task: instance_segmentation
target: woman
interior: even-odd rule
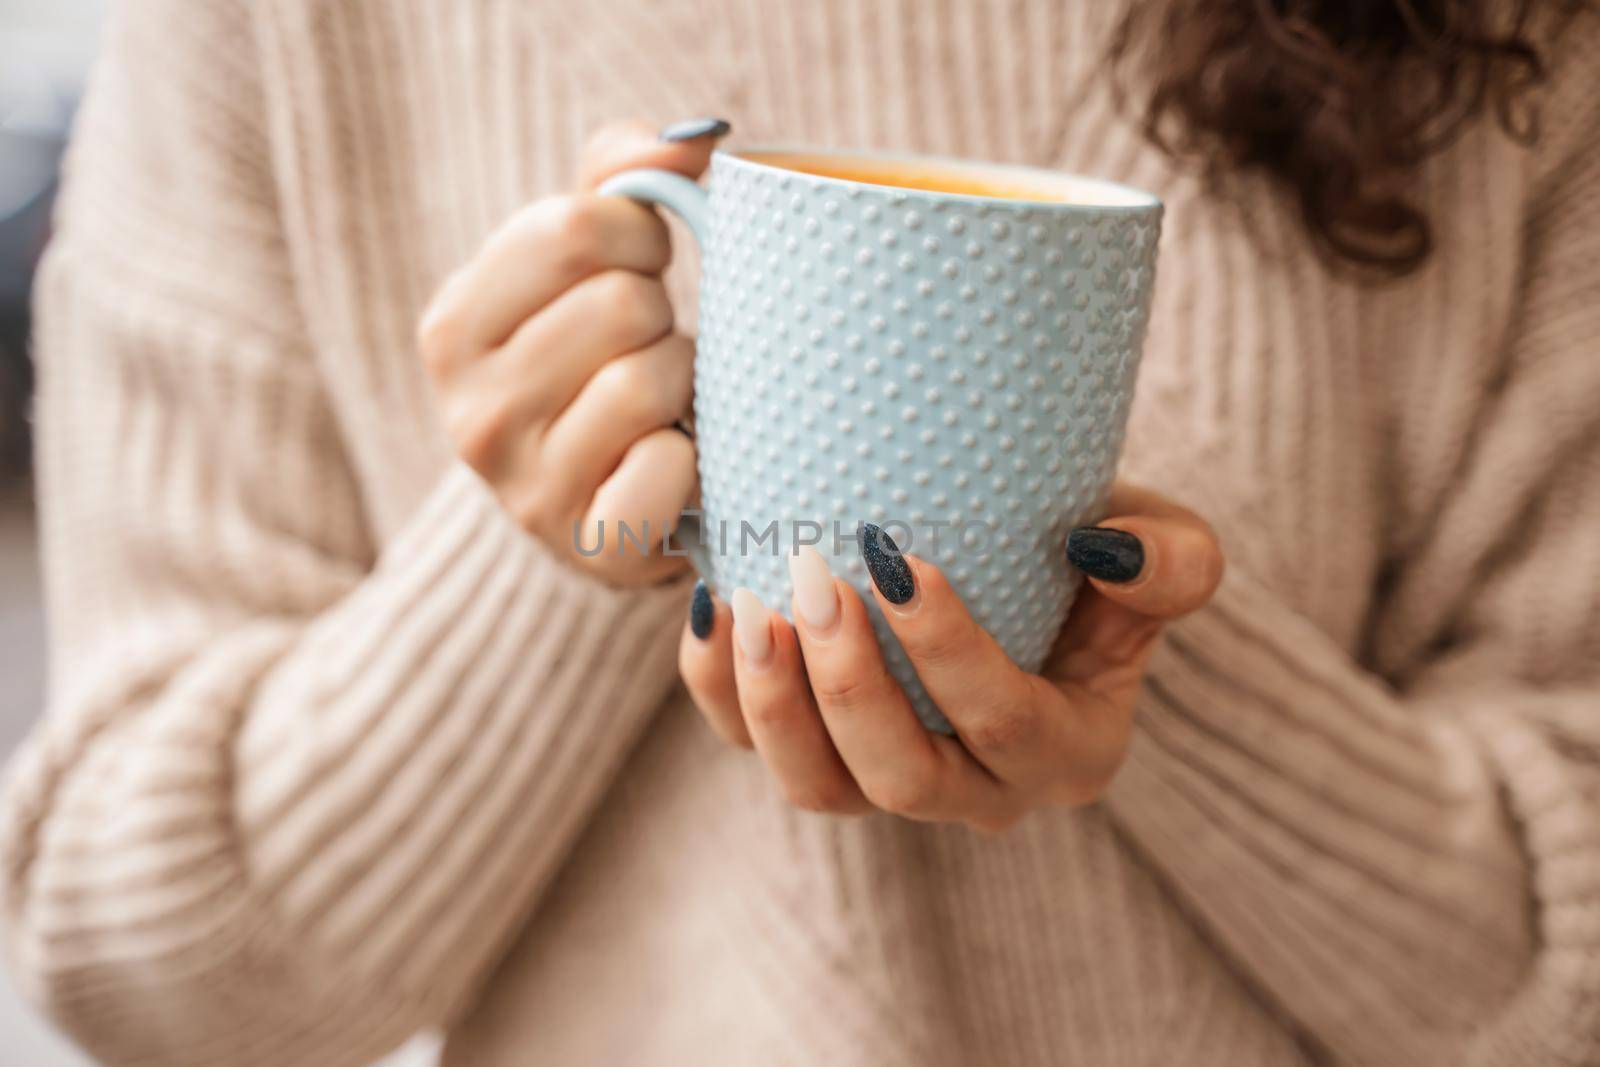
[[[89,1050],[111,1063],[360,1064],[427,1026],[447,1028],[447,1063],[1576,1064],[1600,1060],[1600,609],[1600,358],[1600,114],[1589,75],[1600,34],[1593,13],[1459,1],[1128,6],[1034,0],[911,4],[553,3],[167,3],[118,17],[81,124],[58,236],[41,282],[41,482],[54,655],[53,708],[17,762],[5,806],[9,945],[24,986]],[[1109,533],[1075,533],[1075,559],[1096,577],[1042,678],[997,658],[928,563],[911,559],[879,595],[965,743],[912,731],[845,587],[808,579],[795,628],[748,604],[700,603],[692,626],[681,562],[657,554],[587,570],[569,545],[572,520],[654,513],[693,494],[690,442],[679,433],[689,355],[660,282],[670,244],[652,213],[589,193],[604,175],[641,163],[700,173],[716,124],[649,133],[670,118],[728,112],[745,138],[940,152],[1104,175],[1158,191],[1169,207],[1156,307],[1123,473]],[[609,128],[577,156],[586,133],[625,113],[650,123]]]

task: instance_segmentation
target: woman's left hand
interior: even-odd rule
[[[958,733],[959,740],[925,731],[885,664],[863,602],[849,584],[832,576],[813,549],[793,559],[795,625],[763,607],[748,590],[735,591],[731,607],[698,588],[680,648],[680,670],[698,706],[721,738],[759,752],[791,803],[809,810],[851,814],[881,809],[919,820],[961,822],[992,831],[1007,828],[1037,806],[1086,804],[1100,798],[1125,757],[1141,678],[1165,622],[1205,605],[1220,580],[1224,563],[1215,535],[1200,517],[1152,492],[1119,483],[1102,526],[1072,532],[1067,555],[1090,576],[1040,675],[1019,670],[972,618],[937,566],[910,555],[868,559],[879,605],[930,694]]]

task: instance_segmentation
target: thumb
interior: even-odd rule
[[[708,165],[718,139],[730,132],[728,123],[718,118],[675,123],[660,132],[641,120],[631,120],[607,124],[593,134],[583,149],[580,167],[580,185],[591,190],[619,171],[637,168],[654,168],[674,171],[690,178],[698,178]]]
[[[1098,526],[1074,529],[1068,537],[1067,560],[1086,575],[1092,588],[1079,597],[1042,672],[1057,684],[1078,684],[1115,700],[1131,700],[1139,688],[1143,671],[1165,621],[1202,607],[1214,592],[1223,572],[1223,557],[1210,527],[1191,512],[1144,490],[1129,487],[1113,494],[1113,509],[1119,498],[1137,512],[1112,517]]]
[[[1163,514],[1134,514],[1115,516],[1094,527],[1073,529],[1067,543],[1068,561],[1086,574],[1096,591],[1110,601],[1139,614],[1158,619],[1171,619],[1198,609],[1210,599],[1222,577],[1225,562],[1211,527],[1191,513],[1172,505],[1162,509]]]

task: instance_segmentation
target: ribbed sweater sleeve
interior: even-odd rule
[[[1505,354],[1504,380],[1462,457],[1457,479],[1431,534],[1399,568],[1406,598],[1447,622],[1437,634],[1405,614],[1382,620],[1379,640],[1428,644],[1419,668],[1388,682],[1364,669],[1320,630],[1251,578],[1245,551],[1211,607],[1175,626],[1148,679],[1133,753],[1111,796],[1111,809],[1128,836],[1259,992],[1300,1028],[1310,1046],[1338,1062],[1580,1065],[1600,1062],[1600,442],[1594,415],[1600,405],[1600,124],[1588,101],[1574,152],[1548,171],[1525,225],[1524,294]],[[1476,576],[1457,604],[1450,589],[1463,567]]]
[[[83,114],[57,237],[39,281],[39,430],[42,515],[54,662],[51,708],[11,768],[3,809],[4,901],[9,953],[27,991],[88,1050],[116,1064],[358,1064],[453,1014],[504,949],[671,683],[683,589],[617,593],[564,568],[512,522],[473,473],[441,456],[436,483],[400,529],[379,538],[361,521],[360,488],[340,449],[341,427],[295,322],[260,131],[250,104],[249,19],[229,5],[184,6],[172,19],[119,18]]]

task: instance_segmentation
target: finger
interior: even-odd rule
[[[693,340],[674,333],[647,348],[612,359],[601,366],[550,425],[542,441],[543,463],[555,485],[554,494],[559,498],[589,500],[596,488],[615,468],[632,442],[652,431],[672,426],[689,408],[692,389]]]
[[[1086,574],[1096,590],[1109,600],[1135,613],[1159,619],[1171,619],[1198,609],[1210,599],[1222,577],[1224,565],[1221,549],[1211,528],[1195,514],[1169,504],[1158,513],[1116,513],[1096,527],[1078,528],[1068,536],[1067,559]]]
[[[895,556],[887,559],[864,550],[880,607],[931,697],[945,714],[972,755],[996,777],[1025,792],[1081,784],[1085,797],[1106,780],[1120,763],[1131,729],[1131,717],[1106,701],[1091,697],[1072,701],[1052,684],[1017,667],[993,638],[976,622],[937,566],[913,556]],[[868,525],[861,535],[886,539],[888,551],[898,553],[887,535]],[[885,569],[904,567],[904,573],[888,577]]]
[[[598,489],[575,530],[563,531],[579,537],[580,558],[591,564],[603,564],[612,581],[657,581],[687,569],[687,561],[681,556],[663,554],[662,541],[675,527],[695,487],[694,445],[678,430],[662,429],[638,439],[628,449],[616,469]]]
[[[540,432],[580,391],[596,372],[619,354],[646,349],[670,333],[673,313],[660,280],[620,269],[592,277],[562,295],[555,303],[523,325],[510,342],[491,358],[475,361],[442,396],[442,416],[463,456],[475,469],[486,472],[494,468],[519,441],[524,448],[543,447]],[[569,471],[557,469],[551,482],[539,489],[540,498],[558,498],[574,484]],[[576,508],[587,501],[598,479],[582,484],[583,499],[566,503]]]
[[[866,796],[880,808],[915,819],[960,819],[991,826],[1012,817],[1016,800],[953,739],[929,733],[918,721],[903,690],[888,672],[864,604],[848,585],[832,577],[813,549],[805,548],[822,566],[792,556],[790,569],[795,585],[796,625],[813,695],[836,749]]]
[[[491,391],[526,395],[535,406],[535,416],[553,416],[569,404],[608,360],[647,347],[671,334],[674,313],[660,278],[625,270],[613,270],[594,275],[571,288],[538,314],[523,323],[509,341],[474,373]]]
[[[734,672],[732,642],[732,616],[727,606],[711,594],[703,580],[695,584],[690,605],[690,614],[680,639],[679,670],[691,697],[715,734],[727,743],[748,749],[753,745],[740,708]]]
[[[1133,611],[1112,601],[1091,586],[1079,596],[1040,673],[1049,681],[1075,699],[1099,698],[1121,708],[1132,708],[1142,684],[1145,668],[1158,643],[1165,621]]]
[[[543,199],[527,206],[492,235],[482,250],[444,289],[423,321],[423,348],[453,368],[480,357],[504,342],[520,324],[580,281],[611,269],[658,275],[671,261],[668,228],[654,211],[627,199],[586,194]]]
[[[768,611],[751,590],[740,588],[733,593],[734,639],[734,665],[739,702],[750,737],[790,804],[808,810],[839,813],[860,813],[870,809],[869,804],[836,751],[812,699],[794,630],[782,617]]]
[[[717,140],[717,136],[705,136],[676,141],[663,140],[658,130],[643,121],[622,121],[608,124],[595,132],[583,148],[580,165],[580,184],[587,189],[596,188],[609,177],[623,170],[643,167],[674,171],[690,178],[697,178],[708,165]]]
[[[1152,489],[1129,481],[1116,481],[1109,495],[1106,510],[1110,515],[1129,515],[1138,514],[1162,517],[1193,516],[1193,511]]]
[[[1079,596],[1047,662],[1044,675],[1067,692],[1097,696],[1119,707],[1131,706],[1142,683],[1145,667],[1158,644],[1163,622],[1201,607],[1214,593],[1224,570],[1223,555],[1209,526],[1194,513],[1148,489],[1118,483],[1108,505],[1113,516],[1098,527],[1076,529],[1068,536],[1067,559],[1089,577],[1089,587]]]

